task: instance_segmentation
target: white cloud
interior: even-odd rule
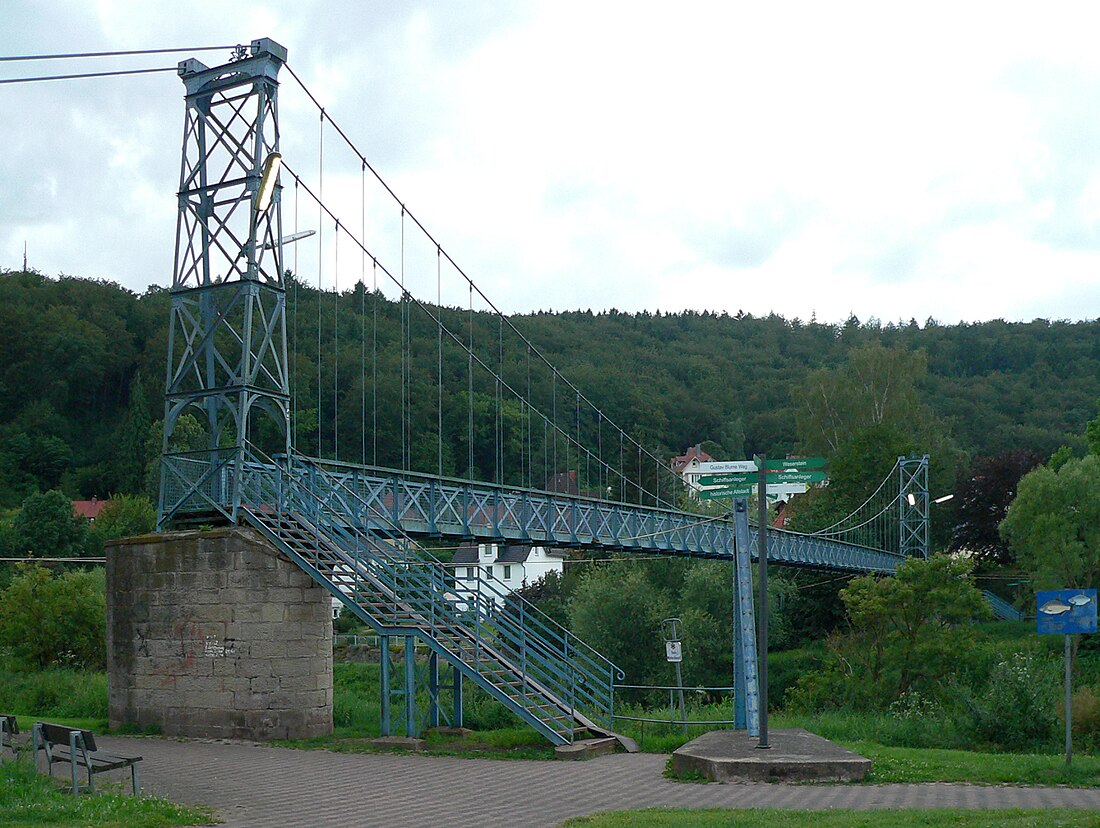
[[[266,35],[288,46],[291,65],[412,210],[498,305],[511,312],[542,308],[711,309],[841,320],[846,317],[967,319],[1100,316],[1100,290],[1092,286],[1100,261],[1100,116],[1091,103],[1100,87],[1100,58],[1092,36],[1100,15],[1089,4],[978,4],[784,3],[601,4],[597,3],[199,2],[177,10],[132,0],[7,5],[12,24],[0,33],[0,53],[242,43]],[[0,87],[0,187],[0,266],[18,267],[27,238],[31,264],[45,271],[114,278],[139,290],[152,272],[166,285],[172,256],[183,93],[178,79],[167,73],[141,78]],[[285,156],[316,187],[318,115],[284,73],[281,100]],[[326,130],[325,196],[355,230],[361,223],[360,163]],[[399,276],[401,213],[375,191],[369,193],[368,246]],[[435,296],[435,251],[406,224],[405,276],[428,300]],[[341,285],[360,277],[363,265],[351,245],[341,242]],[[315,280],[319,249],[315,238],[296,249],[301,275]],[[332,228],[322,224],[324,283],[335,282]],[[300,226],[317,227],[317,208],[300,203]],[[443,287],[445,302],[466,303],[458,280]],[[284,195],[284,222],[292,225],[293,192]],[[5,76],[45,65],[8,63]],[[124,64],[175,63],[176,55]],[[210,65],[225,56],[212,52],[199,57]]]

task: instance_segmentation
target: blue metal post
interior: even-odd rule
[[[391,712],[390,708],[391,692],[391,687],[389,641],[389,636],[382,635],[380,639],[381,697],[381,736],[391,736]]]
[[[453,666],[453,719],[454,727],[459,728],[464,726],[463,707],[463,678],[461,673],[457,666]]]
[[[439,673],[438,656],[436,652],[432,651],[429,657],[429,690],[430,700],[429,723],[430,727],[438,727],[440,716],[439,693]]]
[[[748,522],[747,501],[739,500],[735,508],[735,554],[737,573],[738,616],[741,647],[741,664],[745,680],[744,696],[748,731],[750,736],[759,737],[759,688],[757,678],[757,655],[751,569],[751,536]]]
[[[415,700],[415,640],[413,636],[404,636],[404,645],[405,701],[406,736],[415,737],[419,735],[416,719]]]

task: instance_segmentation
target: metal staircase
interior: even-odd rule
[[[247,463],[242,483],[246,490],[241,516],[380,635],[416,636],[465,678],[471,680],[555,744],[565,744],[587,736],[615,736],[630,751],[634,743],[611,732],[614,684],[624,676],[615,665],[518,596],[508,594],[501,583],[487,577],[456,590],[445,564],[395,528],[386,535],[376,529],[379,519],[349,487],[317,465],[298,458],[279,464],[266,459]]]

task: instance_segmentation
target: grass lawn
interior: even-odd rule
[[[730,810],[722,809],[692,810],[676,809],[649,809],[613,812],[568,820],[563,825],[568,827],[587,826],[594,828],[736,828],[904,828],[1052,828],[1096,827],[1098,822],[1097,814],[1086,810],[1053,809],[1049,810],[917,810],[913,809],[854,811],[850,810],[806,811],[771,809]]]
[[[1062,755],[990,753],[950,750],[889,747],[870,742],[855,741],[840,743],[872,761],[872,769],[865,782],[875,783],[961,782],[977,784],[1064,785],[1079,787],[1100,787],[1100,757],[1083,755],[1074,757],[1072,765],[1067,769]]]
[[[100,792],[73,797],[70,790],[36,770],[29,760],[7,761],[0,764],[0,826],[40,825],[100,828],[155,828],[159,826],[214,825],[217,821],[208,809],[182,807],[161,799]]]

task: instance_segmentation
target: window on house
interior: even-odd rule
[[[511,565],[504,565],[503,569],[504,573],[503,576],[504,580],[509,580],[511,577]]]
[[[486,567],[486,573],[488,578],[492,578],[494,575],[494,571],[493,573],[494,567],[490,565]]]

